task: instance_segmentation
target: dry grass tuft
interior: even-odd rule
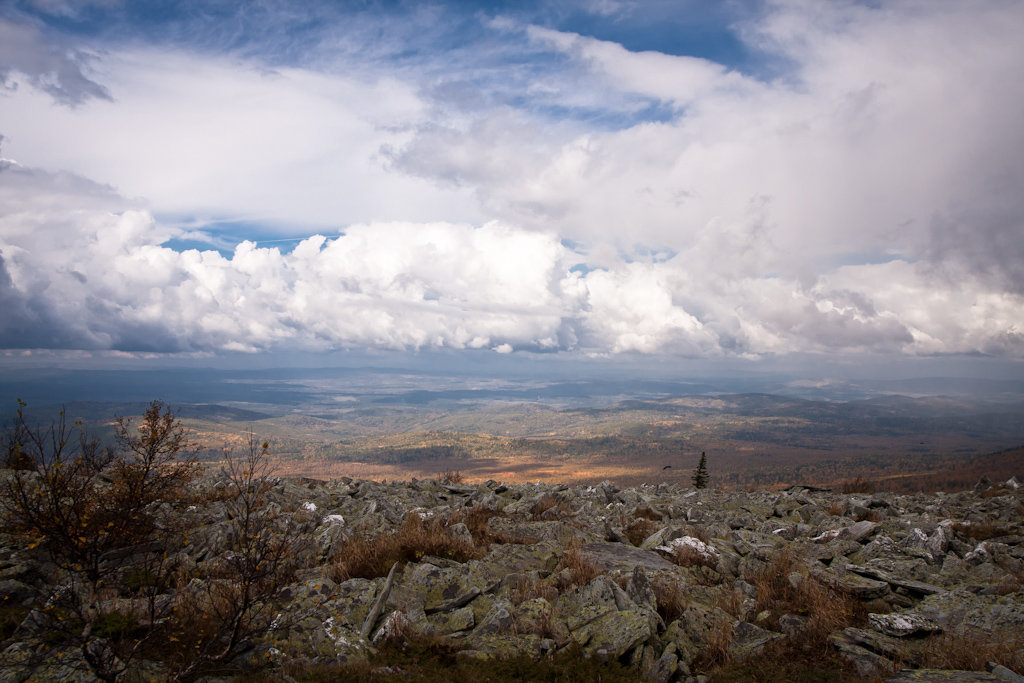
[[[946,633],[929,638],[922,662],[922,668],[956,669],[965,670],[984,671],[987,662],[995,662],[1014,670],[1024,670],[1024,634],[1014,632],[992,633],[977,632],[964,634]]]
[[[523,543],[528,542],[521,539],[508,538],[504,535],[494,533],[488,525],[488,521],[494,517],[509,517],[505,512],[481,507],[459,509],[448,516],[447,521],[448,526],[458,523],[464,523],[469,530],[475,546],[485,552],[491,543]]]
[[[560,497],[554,494],[545,494],[531,506],[530,515],[533,520],[560,520],[572,516],[573,512],[569,504]]]
[[[868,614],[862,603],[845,594],[827,586],[812,576],[801,574],[799,582],[791,583],[788,577],[800,568],[797,561],[788,548],[776,552],[765,566],[746,579],[757,587],[756,611],[769,610],[773,622],[777,622],[778,617],[787,613],[803,616],[808,619],[808,626],[802,637],[806,645],[821,645],[826,642],[829,634],[848,626],[864,625]]]
[[[743,619],[744,615],[743,594],[741,590],[734,586],[721,586],[718,591],[715,604],[725,612],[739,619]]]
[[[782,548],[773,554],[766,565],[759,570],[748,575],[744,578],[757,588],[757,610],[761,611],[786,600],[792,590],[787,576],[798,568],[797,561],[788,548]]]
[[[706,544],[710,544],[711,540],[710,532],[707,527],[692,525],[687,525],[685,528],[685,534],[694,538],[696,538]]]
[[[630,542],[635,546],[639,547],[643,542],[647,538],[656,531],[656,526],[651,520],[644,518],[639,518],[632,521],[629,525],[624,528],[623,533]]]
[[[673,553],[669,560],[679,566],[689,568],[696,568],[705,567],[711,569],[716,569],[718,561],[716,557],[712,555],[703,553],[692,547],[687,545],[678,545],[673,549]]]
[[[544,598],[550,602],[557,598],[559,591],[536,576],[529,577],[525,575],[516,575],[510,587],[509,598],[514,605],[517,606],[524,602],[537,598]]]
[[[1005,495],[1011,495],[1016,491],[1005,484],[996,484],[978,494],[978,497],[984,499],[1002,496]]]
[[[695,662],[697,670],[706,670],[722,666],[729,663],[730,659],[729,647],[733,641],[732,623],[726,619],[722,619],[710,631],[707,642]]]
[[[332,580],[342,581],[352,578],[374,578],[386,575],[395,562],[402,564],[418,560],[426,555],[433,555],[461,562],[482,556],[482,549],[463,539],[451,536],[447,532],[448,520],[437,518],[427,520],[412,512],[395,534],[384,534],[376,537],[354,536],[339,549],[332,566],[331,575]]]
[[[600,570],[584,556],[578,540],[574,537],[569,543],[563,556],[558,565],[558,570],[569,569],[569,584],[562,587],[565,589],[575,586],[585,585],[601,574]]]
[[[658,613],[667,625],[681,617],[688,604],[685,588],[685,584],[676,577],[669,575],[658,575],[653,578],[652,583],[656,598],[656,608]]]

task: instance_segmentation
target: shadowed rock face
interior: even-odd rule
[[[311,559],[294,582],[273,598],[273,625],[235,664],[238,669],[364,659],[382,639],[443,636],[460,657],[480,659],[526,654],[539,656],[578,646],[588,658],[625,663],[652,681],[688,680],[721,662],[755,659],[774,643],[802,639],[822,615],[796,610],[793,596],[812,589],[862,605],[860,623],[837,623],[827,638],[830,647],[865,677],[927,663],[928,643],[954,634],[996,639],[1024,634],[1024,491],[1013,487],[936,495],[846,494],[796,487],[780,492],[733,493],[660,485],[621,490],[607,483],[599,486],[508,485],[492,482],[451,486],[429,480],[389,483],[343,479],[329,482],[277,480],[271,494],[274,514],[295,516],[309,540]],[[413,552],[387,585],[384,577],[348,578],[334,574],[334,564],[352,550],[351,539],[395,536],[410,513],[445,522],[434,530],[477,548],[467,560]],[[55,589],[56,575],[40,555],[4,536],[0,556],[0,599],[26,610]],[[41,636],[30,612],[2,645],[2,680],[54,679],[67,675],[79,654],[56,647],[40,658],[29,656]],[[193,513],[198,522],[179,560],[198,568],[223,553],[223,510],[213,495]],[[994,674],[921,671],[900,673],[890,680],[1001,681]],[[463,522],[484,509],[492,516],[481,528]],[[160,671],[158,663],[140,660],[137,671]],[[647,536],[635,546],[627,540],[639,527]],[[175,600],[175,589],[167,587],[166,599]]]

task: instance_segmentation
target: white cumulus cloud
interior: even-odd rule
[[[373,43],[338,26],[338,47],[318,59],[284,60],[170,44],[144,47],[126,40],[101,53],[0,17],[0,132],[7,160],[0,164],[0,342],[6,348],[64,348],[167,352],[354,348],[668,354],[701,357],[838,352],[1024,355],[1024,129],[1018,119],[1024,104],[1024,5],[996,0],[936,0],[881,4],[778,0],[736,20],[740,38],[776,67],[769,76],[747,73],[704,59],[628,49],[619,43],[503,18],[477,17],[473,44],[412,60],[387,40],[362,57],[344,46]],[[222,221],[257,225],[262,231],[221,252],[173,246]],[[631,3],[595,3],[596,14],[630,12]],[[260,238],[283,234],[296,238],[287,249]],[[445,21],[441,8],[417,14],[422,21]]]

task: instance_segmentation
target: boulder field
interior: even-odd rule
[[[734,492],[661,484],[622,489],[609,482],[593,485],[469,483],[434,480],[383,482],[346,479],[329,481],[273,479],[267,513],[291,518],[307,543],[307,558],[291,583],[267,598],[273,619],[232,663],[233,675],[258,672],[270,679],[297,669],[367,660],[387,642],[415,638],[441,639],[458,660],[486,661],[525,655],[539,659],[575,647],[584,657],[629,667],[640,681],[703,681],[724,666],[751,665],[797,651],[837,662],[851,675],[866,680],[1021,680],[1024,642],[1024,492],[1014,480],[965,492],[924,494],[845,493],[798,485],[781,491]],[[2,645],[1,681],[58,678],[90,680],[87,668],[74,666],[75,652],[56,650],[34,658],[31,623],[14,628]],[[409,548],[384,571],[361,571],[356,555],[408,532],[410,517],[431,534],[442,534],[465,552],[456,555]],[[0,595],[5,606],[30,605],[39,592],[38,554],[10,544],[0,550]],[[218,554],[227,525],[213,495],[193,513],[198,521],[182,554],[196,567]],[[983,666],[965,667],[953,656],[959,648],[982,658]],[[159,678],[159,663],[139,661],[135,670]],[[216,490],[216,476],[197,485]]]

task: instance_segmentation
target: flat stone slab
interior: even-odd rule
[[[673,571],[679,569],[676,565],[655,552],[638,548],[620,543],[590,543],[581,547],[581,554],[603,572],[618,571],[631,573],[636,565],[643,565],[647,572],[658,571]]]
[[[862,600],[870,600],[883,597],[891,592],[887,582],[870,579],[851,572],[839,572],[816,567],[811,571],[815,576],[829,585],[850,595],[855,598]]]
[[[890,573],[876,568],[850,564],[846,564],[846,569],[862,576],[888,583],[893,586],[902,588],[921,595],[930,595],[939,593],[946,590],[940,587],[923,582],[901,578]]]

